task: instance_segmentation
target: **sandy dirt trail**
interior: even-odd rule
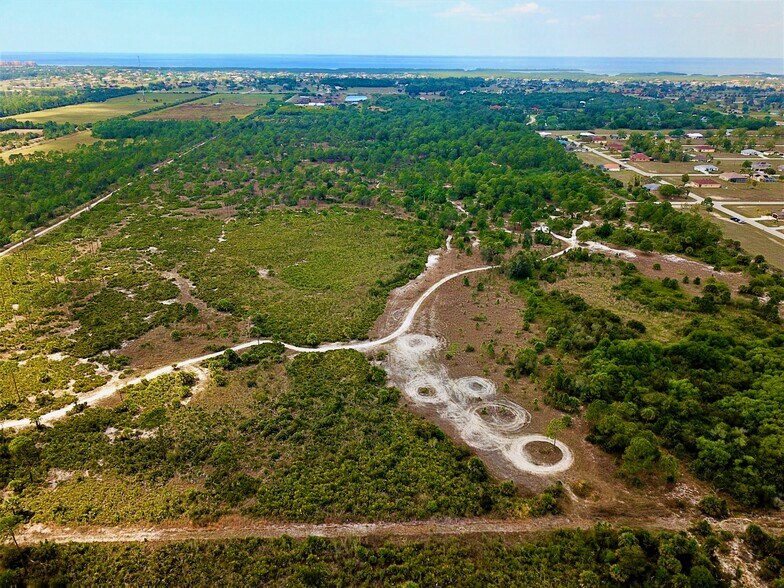
[[[409,331],[420,308],[441,286],[456,278],[473,273],[487,271],[498,266],[482,266],[454,272],[444,277],[431,286],[413,303],[399,326],[391,333],[376,340],[329,343],[314,348],[298,346],[282,343],[287,350],[297,353],[310,353],[349,349],[360,351],[369,351],[392,342]],[[107,384],[80,396],[76,402],[39,416],[36,422],[47,425],[65,417],[79,404],[92,406],[110,397],[126,386],[134,385],[178,370],[187,369],[206,361],[220,357],[226,350],[187,359],[158,368],[138,377],[128,380],[113,378]],[[553,236],[564,242],[566,247],[544,259],[557,257],[578,246],[577,231],[590,223],[586,221],[573,230],[569,238],[553,233]],[[0,421],[0,430],[9,429],[20,430],[34,425],[36,420],[29,418]],[[259,339],[240,344],[230,349],[239,352],[261,344],[276,342],[270,339]],[[437,262],[432,262],[426,272],[436,267]]]
[[[16,535],[20,544],[32,544],[42,541],[92,543],[152,541],[163,542],[191,540],[215,540],[252,537],[273,538],[285,536],[300,538],[315,536],[330,538],[393,537],[414,539],[435,536],[460,536],[482,534],[517,535],[534,535],[566,528],[590,529],[600,522],[607,522],[607,515],[573,517],[564,515],[519,519],[451,518],[403,522],[331,523],[316,524],[273,522],[250,519],[239,516],[228,516],[208,525],[198,526],[188,522],[179,522],[150,526],[85,527],[36,524],[26,527]],[[654,517],[616,517],[611,521],[614,526],[630,526],[652,530],[684,530],[697,523],[699,519],[673,515]],[[742,533],[748,524],[754,522],[769,532],[781,534],[784,529],[784,518],[769,516],[755,519],[735,518],[711,522],[718,528],[735,533]]]

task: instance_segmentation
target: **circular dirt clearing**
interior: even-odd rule
[[[437,376],[431,375],[421,375],[414,378],[405,385],[404,390],[405,394],[414,402],[418,404],[443,404],[449,402],[449,395],[442,381]]]
[[[520,470],[534,474],[545,475],[558,473],[568,470],[574,462],[574,457],[570,449],[560,441],[555,441],[555,447],[560,453],[560,458],[553,463],[545,464],[536,462],[544,457],[536,454],[544,451],[540,446],[544,444],[553,445],[553,440],[543,435],[535,434],[533,435],[526,435],[514,440],[505,448],[504,453],[508,460]],[[529,451],[528,446],[534,444]],[[551,457],[557,455],[551,453]]]
[[[479,419],[489,428],[497,432],[511,434],[517,432],[529,424],[531,420],[531,416],[529,412],[513,402],[503,399],[500,399],[478,404],[472,410],[473,415]]]
[[[473,376],[458,379],[455,383],[455,390],[459,401],[464,402],[474,400],[486,400],[492,398],[496,395],[496,387],[493,382],[484,378]]]

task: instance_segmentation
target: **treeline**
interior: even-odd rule
[[[136,93],[136,88],[88,88],[81,90],[73,91],[69,89],[44,89],[28,90],[21,92],[0,92],[0,116],[3,117],[87,102],[102,102],[112,98]]]
[[[483,211],[491,224],[517,209],[529,222],[546,217],[552,205],[573,212],[587,210],[616,188],[604,173],[585,170],[578,159],[555,142],[542,139],[521,121],[518,112],[490,110],[481,97],[469,94],[431,104],[393,95],[378,101],[388,112],[348,109],[317,111],[270,106],[254,119],[242,120],[200,152],[198,165],[213,168],[220,163],[234,162],[234,169],[244,168],[238,175],[254,186],[233,192],[232,202],[250,208],[272,201],[293,204],[304,200],[369,204],[373,202],[401,205],[418,218],[433,218],[456,211],[448,203],[456,198],[468,201]],[[204,173],[199,166],[193,173]]]
[[[678,476],[678,467],[672,456],[682,459],[696,475],[748,506],[773,506],[784,494],[784,477],[780,466],[784,457],[784,344],[777,307],[784,296],[780,278],[756,270],[769,279],[753,278],[762,293],[769,292],[773,301],[762,305],[756,300],[733,300],[728,287],[712,280],[701,285],[701,295],[685,297],[677,280],[668,278],[658,281],[639,275],[633,265],[619,262],[623,277],[615,293],[657,311],[677,311],[685,314],[686,325],[665,344],[643,336],[647,325],[635,320],[625,321],[611,311],[590,307],[583,299],[573,295],[529,290],[525,321],[542,320],[547,335],[541,350],[549,349],[556,356],[555,367],[546,378],[547,402],[565,411],[577,411],[584,405],[591,428],[589,439],[619,457],[621,472],[636,484],[650,477],[674,481]],[[560,271],[547,265],[566,263],[561,260],[526,264],[519,259],[506,268],[510,276],[528,279],[562,275]],[[586,252],[575,251],[564,256],[569,261],[592,261]],[[567,367],[577,361],[578,369]]]
[[[73,208],[105,193],[113,186],[130,180],[146,166],[162,161],[184,146],[207,138],[213,131],[214,125],[205,122],[191,123],[168,122],[144,123],[126,118],[95,124],[95,134],[102,138],[119,139],[107,144],[97,144],[70,152],[35,153],[29,156],[12,156],[10,164],[0,161],[0,246],[24,237],[24,233]],[[126,138],[135,138],[133,142],[125,141]]]
[[[467,587],[482,586],[594,587],[614,585],[656,587],[685,586],[711,588],[725,585],[715,552],[721,544],[720,536],[710,532],[695,535],[627,529],[616,530],[601,524],[590,530],[566,530],[536,537],[529,542],[498,537],[433,539],[428,541],[383,541],[371,539],[333,540],[315,537],[299,540],[288,537],[277,539],[245,539],[144,544],[140,543],[45,544],[19,549],[9,545],[0,552],[3,585],[54,585],[109,586],[146,585],[189,586],[199,585],[314,586],[441,586]]]
[[[776,124],[769,117],[759,118],[723,113],[717,110],[698,108],[691,102],[682,99],[675,102],[651,99],[644,99],[613,93],[578,92],[551,93],[505,94],[503,102],[509,105],[529,109],[538,108],[537,128],[550,130],[557,129],[585,129],[606,128],[644,130],[675,129],[713,129],[723,127],[736,128],[740,127],[755,130]]]
[[[462,91],[468,91],[487,86],[491,83],[480,77],[455,77],[433,78],[388,77],[384,78],[340,77],[326,77],[319,80],[322,85],[338,86],[343,88],[360,87],[374,88],[396,86],[403,87],[409,95],[417,95],[421,93],[454,93]]]

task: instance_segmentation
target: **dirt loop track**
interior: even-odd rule
[[[346,523],[309,524],[305,523],[274,523],[229,515],[209,525],[201,526],[185,523],[153,526],[105,527],[74,527],[37,524],[28,526],[17,534],[19,544],[33,544],[43,541],[58,543],[76,542],[84,543],[137,542],[143,541],[158,542],[237,539],[256,537],[275,538],[286,536],[297,538],[316,536],[334,539],[374,537],[416,540],[436,536],[498,535],[531,536],[567,528],[591,529],[603,518],[556,516],[522,519],[440,519],[404,522]],[[657,531],[676,531],[685,529],[698,521],[676,516],[654,518],[614,519],[612,523],[614,527],[629,526]],[[714,523],[717,528],[740,534],[751,521],[774,533],[781,533],[784,529],[784,519],[772,517],[752,521],[744,518],[734,518]]]

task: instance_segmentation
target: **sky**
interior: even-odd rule
[[[652,57],[759,57],[784,59],[784,0],[288,0],[0,0],[0,51],[49,52],[390,55]]]

